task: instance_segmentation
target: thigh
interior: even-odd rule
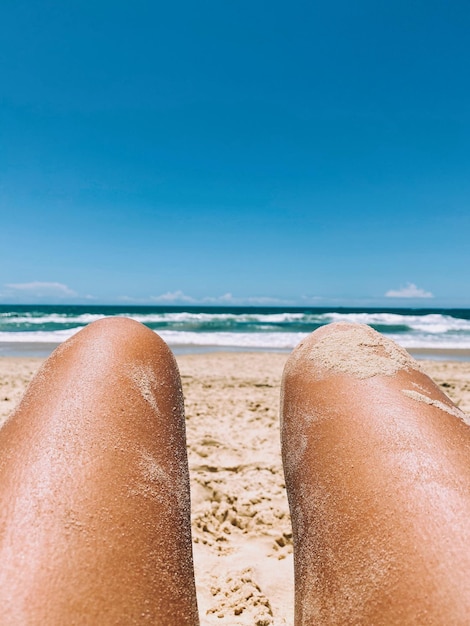
[[[147,624],[178,625],[198,623],[191,548],[189,483],[185,443],[183,399],[177,366],[171,353],[159,336],[134,321],[114,318],[93,323],[60,347],[46,362],[30,386],[19,407],[0,432],[0,600],[3,624]]]

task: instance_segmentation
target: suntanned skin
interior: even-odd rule
[[[373,373],[374,353],[381,358],[378,369],[387,370],[387,359],[393,359],[381,345],[382,337],[367,327],[335,324],[315,331],[289,358],[284,375],[281,413],[283,459],[294,533],[295,588],[295,626],[353,624],[375,625],[468,625],[470,621],[470,429],[459,416],[459,411],[426,375],[406,364],[391,373]],[[351,359],[335,367],[339,352],[353,328],[365,334],[351,349]],[[366,366],[357,375],[351,362]],[[395,350],[387,343],[390,354]]]
[[[175,361],[165,343],[147,328],[129,320],[114,318],[93,323],[60,347],[44,364],[18,408],[0,432],[0,601],[2,626],[148,624],[160,626],[196,626],[198,622],[191,549],[188,475],[181,385]],[[283,457],[294,531],[296,626],[332,624],[396,625],[411,624],[469,624],[470,607],[470,430],[451,401],[409,360],[368,328],[341,324],[315,331],[289,358],[284,374],[281,415]],[[356,344],[342,350],[355,332]]]
[[[176,363],[165,343],[154,332],[131,320],[115,318],[94,322],[65,343],[52,354],[33,381],[18,409],[0,431],[0,619],[2,626],[149,624],[163,626],[198,625],[191,545],[189,487],[182,392]]]

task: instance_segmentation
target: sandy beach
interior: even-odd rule
[[[194,555],[201,626],[220,625],[279,626],[293,623],[293,568],[291,530],[280,455],[278,415],[280,379],[287,355],[262,353],[210,353],[178,357],[186,404],[188,452],[191,476]],[[0,424],[4,421],[20,399],[28,383],[43,359],[22,357],[0,358]],[[470,413],[470,362],[444,361],[422,361],[423,368],[443,389],[463,411]]]

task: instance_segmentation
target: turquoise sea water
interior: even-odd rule
[[[459,358],[470,359],[470,309],[396,309],[319,308],[169,307],[116,306],[0,305],[0,355],[46,355],[57,345],[89,323],[105,316],[126,316],[141,322],[160,334],[176,353],[216,350],[234,351],[239,350],[290,351],[304,336],[322,325],[338,321],[348,321],[368,324],[416,354],[439,358]]]

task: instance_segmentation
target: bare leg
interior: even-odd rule
[[[406,352],[368,327],[348,324],[336,324],[317,330],[291,354],[284,373],[281,415],[283,459],[294,531],[296,625],[325,624],[403,625],[408,624],[469,624],[470,609],[470,431],[457,408],[420,369]]]
[[[134,321],[117,318],[94,322],[64,344],[48,359],[32,383],[18,409],[0,432],[0,593],[1,621],[5,626],[147,624],[174,626],[198,624],[191,546],[189,485],[186,453],[183,401],[177,365],[167,346],[157,335]]]

